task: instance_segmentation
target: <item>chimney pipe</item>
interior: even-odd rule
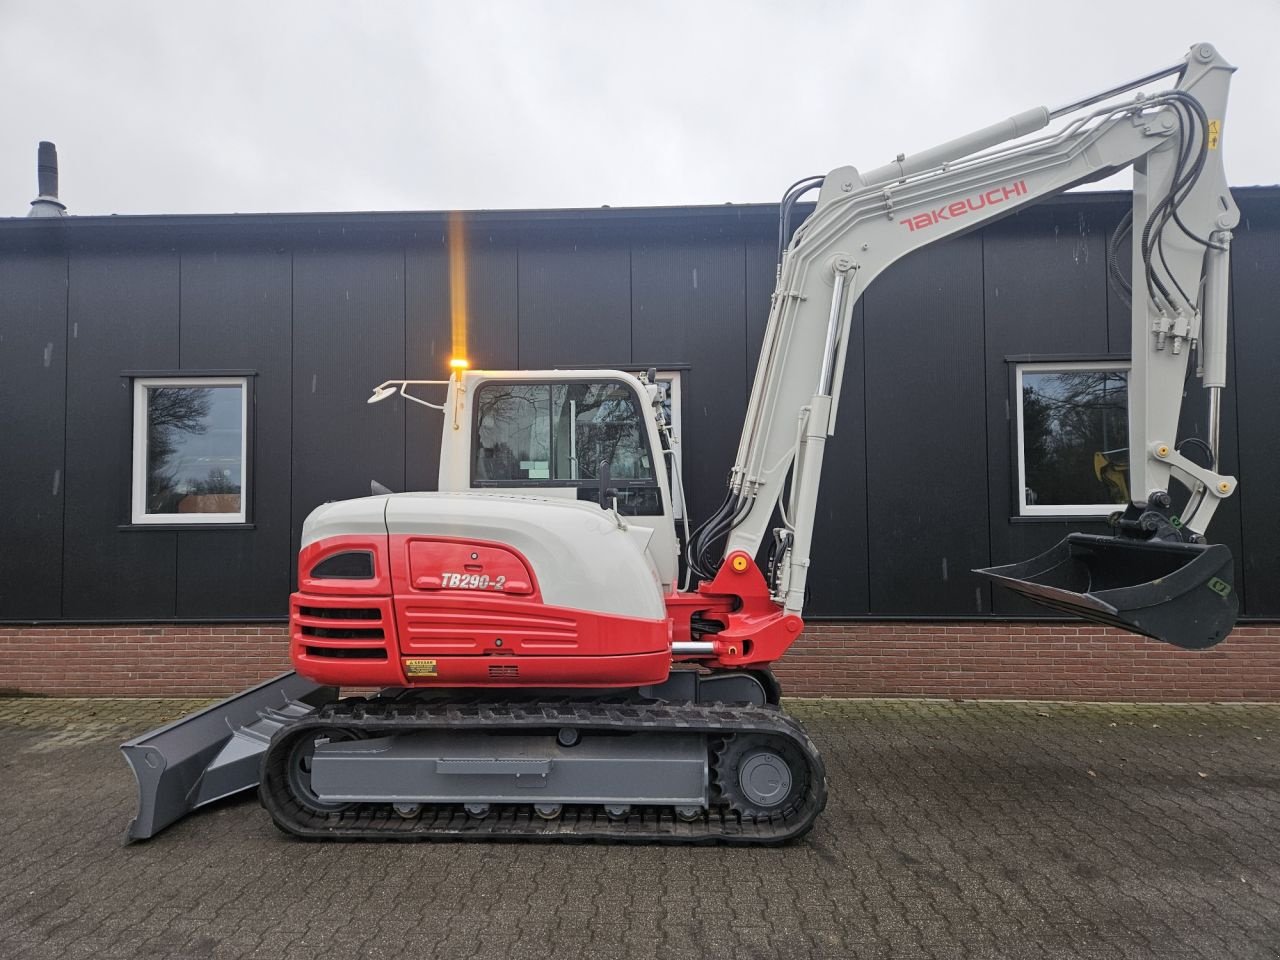
[[[66,215],[66,207],[58,198],[58,190],[59,178],[56,146],[52,142],[40,141],[38,151],[38,162],[37,167],[39,196],[31,202],[31,208],[28,217],[57,217]]]

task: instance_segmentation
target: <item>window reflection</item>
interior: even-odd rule
[[[1024,506],[1048,506],[1122,504],[1128,502],[1127,473],[1128,460],[1127,371],[1111,369],[1034,370],[1025,368],[1021,373],[1022,441],[1024,464]]]
[[[146,388],[147,439],[146,444],[146,512],[150,514],[238,514],[241,510],[243,474],[243,388],[237,385],[209,386],[158,386]]]
[[[475,465],[476,478],[482,480],[544,480],[550,478],[550,385],[535,385],[490,383],[481,387],[476,397],[478,437]]]
[[[608,382],[579,382],[519,384],[490,381],[476,391],[476,427],[473,469],[476,484],[523,483],[532,486],[579,487],[578,499],[595,500],[599,495],[597,484],[601,461],[610,463],[611,486],[616,484],[619,510],[626,514],[660,515],[664,510],[637,396],[624,384]]]
[[[605,383],[570,383],[553,387],[553,417],[557,452],[556,477],[562,479],[594,479],[598,477],[600,462],[608,461],[611,475],[614,479],[653,479],[654,475],[642,429],[642,424],[633,393],[621,384]]]
[[[474,474],[478,480],[497,481],[596,480],[602,460],[609,462],[611,477],[621,480],[653,480],[655,474],[634,393],[620,383],[510,384],[490,382],[477,391],[477,439]]]

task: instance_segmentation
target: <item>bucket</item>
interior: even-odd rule
[[[1186,649],[1204,649],[1215,645],[1231,633],[1240,605],[1234,587],[1234,566],[1230,550],[1223,545],[1134,540],[1085,534],[1072,534],[1048,551],[1024,562],[977,570],[980,574],[1037,603],[1071,615],[1156,639]]]

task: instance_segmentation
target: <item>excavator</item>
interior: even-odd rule
[[[780,708],[780,687],[770,668],[800,636],[823,455],[834,429],[855,304],[882,271],[914,250],[983,226],[1050,195],[1133,168],[1132,206],[1109,243],[1108,277],[1132,310],[1127,506],[1112,515],[1108,535],[1074,533],[1040,557],[976,572],[1048,608],[1192,650],[1210,647],[1230,633],[1238,612],[1231,554],[1204,536],[1216,509],[1236,488],[1236,478],[1216,472],[1222,392],[1226,381],[1228,250],[1239,216],[1224,175],[1221,146],[1231,67],[1210,44],[1196,44],[1177,64],[1057,108],[1038,107],[933,148],[862,173],[849,165],[793,184],[781,202],[778,265],[766,333],[723,503],[693,529],[672,508],[683,500],[672,434],[654,377],[609,370],[474,371],[459,357],[447,381],[394,380],[375,387],[370,403],[396,394],[443,414],[438,492],[375,493],[318,507],[305,521],[290,614],[291,672],[121,746],[139,784],[139,808],[127,835],[143,840],[204,804],[255,786],[274,823],[292,836],[329,839],[513,839],[776,845],[807,833],[827,801],[824,761],[802,725]],[[1208,467],[1184,455],[1176,431],[1185,394],[1206,403]],[[795,204],[814,189],[817,203],[791,235]],[[1118,263],[1125,235],[1132,236],[1129,276]],[[342,688],[377,692],[340,698]]]

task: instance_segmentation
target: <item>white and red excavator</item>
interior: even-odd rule
[[[672,504],[680,486],[657,382],[612,370],[455,371],[447,381],[387,381],[369,401],[397,394],[443,411],[439,492],[382,494],[320,506],[306,520],[290,612],[292,672],[123,746],[139,782],[140,806],[128,835],[144,839],[204,803],[256,785],[274,822],[293,835],[318,838],[509,838],[772,844],[805,834],[826,804],[823,760],[801,725],[779,708],[780,688],[769,669],[800,635],[823,454],[833,430],[855,303],[885,268],[914,250],[975,228],[1072,187],[1133,167],[1133,206],[1110,243],[1109,274],[1132,308],[1127,506],[1112,516],[1109,536],[1073,534],[1044,556],[979,572],[1053,609],[1187,648],[1210,647],[1230,633],[1238,611],[1230,552],[1204,540],[1212,515],[1237,481],[1216,471],[1221,394],[1226,378],[1228,251],[1238,214],[1223,172],[1221,147],[1231,67],[1211,45],[1198,44],[1176,65],[1057,109],[1036,108],[932,149],[865,172],[847,166],[797,183],[782,201],[783,232],[800,195],[818,188],[817,204],[779,255],[776,288],[735,461],[721,507],[681,538]],[[1176,430],[1191,372],[1204,388],[1186,392],[1208,406],[1208,467],[1185,456]],[[1130,281],[1116,259],[1125,234],[1132,235]],[[375,695],[338,698],[342,687],[380,690]],[[1168,76],[1173,86],[1140,94]]]

